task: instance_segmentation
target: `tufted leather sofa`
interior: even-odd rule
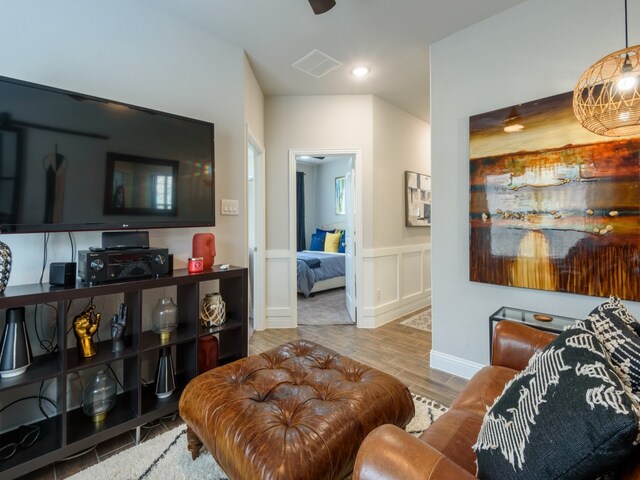
[[[515,322],[501,321],[496,327],[492,349],[492,364],[480,370],[468,383],[454,401],[449,411],[441,416],[417,438],[391,425],[387,425],[377,428],[365,439],[357,456],[353,473],[353,480],[432,479],[460,480],[476,478],[475,452],[471,449],[476,441],[486,410],[502,392],[506,383],[521,370],[525,368],[531,356],[542,349],[555,338],[555,334],[544,332]],[[640,480],[640,454],[629,460],[624,467],[623,480]]]
[[[388,423],[403,428],[414,416],[414,407],[410,392],[402,383],[393,377],[312,342],[299,340],[258,355],[252,356],[212,370],[193,379],[184,390],[179,403],[180,414],[187,425],[188,447],[195,459],[204,443],[230,479],[293,480],[343,479],[351,472],[356,453],[366,435],[376,427]]]

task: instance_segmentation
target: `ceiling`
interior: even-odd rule
[[[429,121],[429,99],[428,46],[436,41],[524,1],[523,0],[336,0],[336,6],[327,13],[315,16],[307,0],[190,0],[177,2],[173,0],[155,0],[154,5],[158,5],[173,16],[180,18],[244,49],[265,95],[369,94],[373,94],[423,120]],[[318,79],[291,67],[292,63],[317,48],[345,65]],[[371,74],[364,79],[351,76],[349,70],[354,64],[365,64],[371,68]]]

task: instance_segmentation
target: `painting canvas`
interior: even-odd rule
[[[335,177],[335,213],[341,215],[345,214],[346,210],[345,205],[345,177],[344,176],[340,177]]]
[[[572,92],[471,117],[470,122],[470,280],[478,282],[597,296],[617,295],[628,300],[640,301],[640,136],[611,138],[596,135],[581,127],[572,112]]]
[[[406,221],[406,226],[431,226],[431,181],[430,176],[413,172],[405,171]]]

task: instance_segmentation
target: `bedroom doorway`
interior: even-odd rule
[[[297,281],[293,288],[293,309],[296,313],[296,324],[304,325],[357,324],[357,240],[358,224],[357,165],[359,161],[359,151],[315,150],[290,151],[291,173],[291,191],[292,259]]]

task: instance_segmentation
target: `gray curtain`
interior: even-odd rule
[[[297,219],[297,251],[301,251],[306,249],[305,220],[305,210],[304,187],[304,172],[296,172],[296,197]]]

